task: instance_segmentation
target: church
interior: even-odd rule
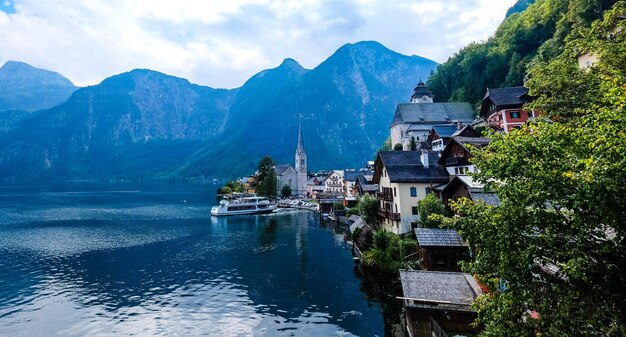
[[[408,150],[411,138],[415,138],[416,142],[426,141],[430,131],[434,126],[443,125],[455,125],[458,123],[465,125],[470,124],[474,119],[474,113],[469,103],[463,102],[455,102],[433,103],[434,95],[424,83],[420,80],[411,98],[410,103],[398,103],[391,127],[391,137],[392,147],[397,144],[401,144],[404,150]]]
[[[302,122],[300,117],[298,136],[298,140],[295,155],[295,168],[289,164],[276,165],[275,170],[277,178],[277,195],[281,195],[282,188],[286,185],[290,186],[292,191],[292,195],[307,196],[307,156],[304,147],[302,129]]]

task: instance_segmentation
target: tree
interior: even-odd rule
[[[393,150],[396,151],[402,151],[403,149],[403,148],[402,144],[398,143],[394,145]]]
[[[378,214],[379,202],[376,198],[368,194],[366,194],[359,198],[356,206],[354,208],[359,216],[369,225],[373,226],[375,228],[378,226],[379,222]]]
[[[417,203],[418,213],[420,217],[420,222],[426,227],[439,227],[439,222],[434,220],[429,219],[430,215],[434,214],[438,214],[442,215],[446,212],[445,206],[441,200],[431,193]]]
[[[291,187],[287,184],[286,184],[282,187],[281,192],[281,194],[283,198],[287,198],[291,196],[292,195],[292,191]]]
[[[257,179],[256,177],[257,184],[256,191],[258,195],[262,196],[271,197],[276,196],[277,188],[277,179],[276,174],[274,168],[275,165],[271,157],[265,156],[260,161],[258,165],[257,174]]]
[[[416,151],[417,149],[417,145],[416,140],[414,136],[412,136],[410,141],[409,148],[410,151]]]
[[[465,199],[452,203],[453,209],[464,216],[445,220],[446,225],[458,229],[474,250],[475,261],[464,266],[465,270],[478,276],[493,292],[477,300],[478,319],[485,327],[484,336],[591,336],[626,336],[626,225],[626,57],[626,22],[617,20],[616,15],[626,13],[626,4],[620,0],[613,10],[607,14],[605,20],[594,23],[592,28],[573,31],[563,52],[553,60],[536,64],[530,69],[527,83],[531,95],[539,98],[531,105],[549,119],[536,121],[507,135],[493,133],[490,145],[473,153],[476,166],[479,170],[476,179],[495,189],[500,200],[499,207]],[[575,57],[582,52],[593,52],[600,56],[600,62],[588,70],[578,70]],[[504,290],[499,290],[497,281],[503,281]]]

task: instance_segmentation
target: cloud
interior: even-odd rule
[[[493,33],[515,0],[399,0],[391,2],[380,0],[240,0],[222,1],[190,0],[183,1],[97,0],[18,0],[12,1],[0,0],[0,62],[15,60],[27,62],[35,66],[60,72],[79,85],[96,84],[106,77],[135,68],[148,68],[186,78],[193,82],[216,87],[238,87],[255,72],[278,65],[284,58],[292,57],[308,68],[315,67],[343,44],[366,40],[375,40],[400,53],[420,55],[441,62],[471,41],[483,40]]]

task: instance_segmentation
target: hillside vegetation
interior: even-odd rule
[[[536,0],[523,11],[509,15],[491,38],[481,43],[472,43],[455,54],[446,62],[439,66],[436,72],[428,79],[428,84],[435,95],[437,101],[466,101],[476,107],[484,96],[487,88],[492,88],[523,85],[527,69],[534,63],[554,58],[562,52],[567,41],[577,38],[579,28],[589,27],[592,22],[600,18],[603,12],[617,2],[613,0]],[[520,0],[519,5],[528,4],[527,0]]]

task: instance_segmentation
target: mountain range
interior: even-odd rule
[[[56,74],[14,62],[8,63],[2,69],[19,65],[26,70],[23,76],[39,72],[43,79],[30,90],[32,97],[46,96],[37,90],[48,90],[47,84],[64,85],[71,96],[57,104],[50,100],[30,101],[27,107],[24,99],[17,99],[15,104],[2,106],[0,116],[0,178],[29,179],[189,178],[197,177],[230,178],[253,173],[259,160],[267,154],[280,163],[293,163],[297,136],[298,122],[301,116],[310,170],[358,167],[371,158],[388,135],[396,104],[408,101],[418,80],[427,78],[438,67],[436,62],[417,56],[405,56],[392,51],[377,42],[368,41],[345,45],[314,69],[305,69],[293,59],[285,59],[278,67],[259,72],[237,89],[217,89],[193,84],[184,79],[145,69],[139,69],[110,77],[96,85],[78,89],[61,77],[54,81],[42,75]],[[13,71],[11,83],[19,83],[20,71]],[[0,85],[0,97],[10,95]]]

